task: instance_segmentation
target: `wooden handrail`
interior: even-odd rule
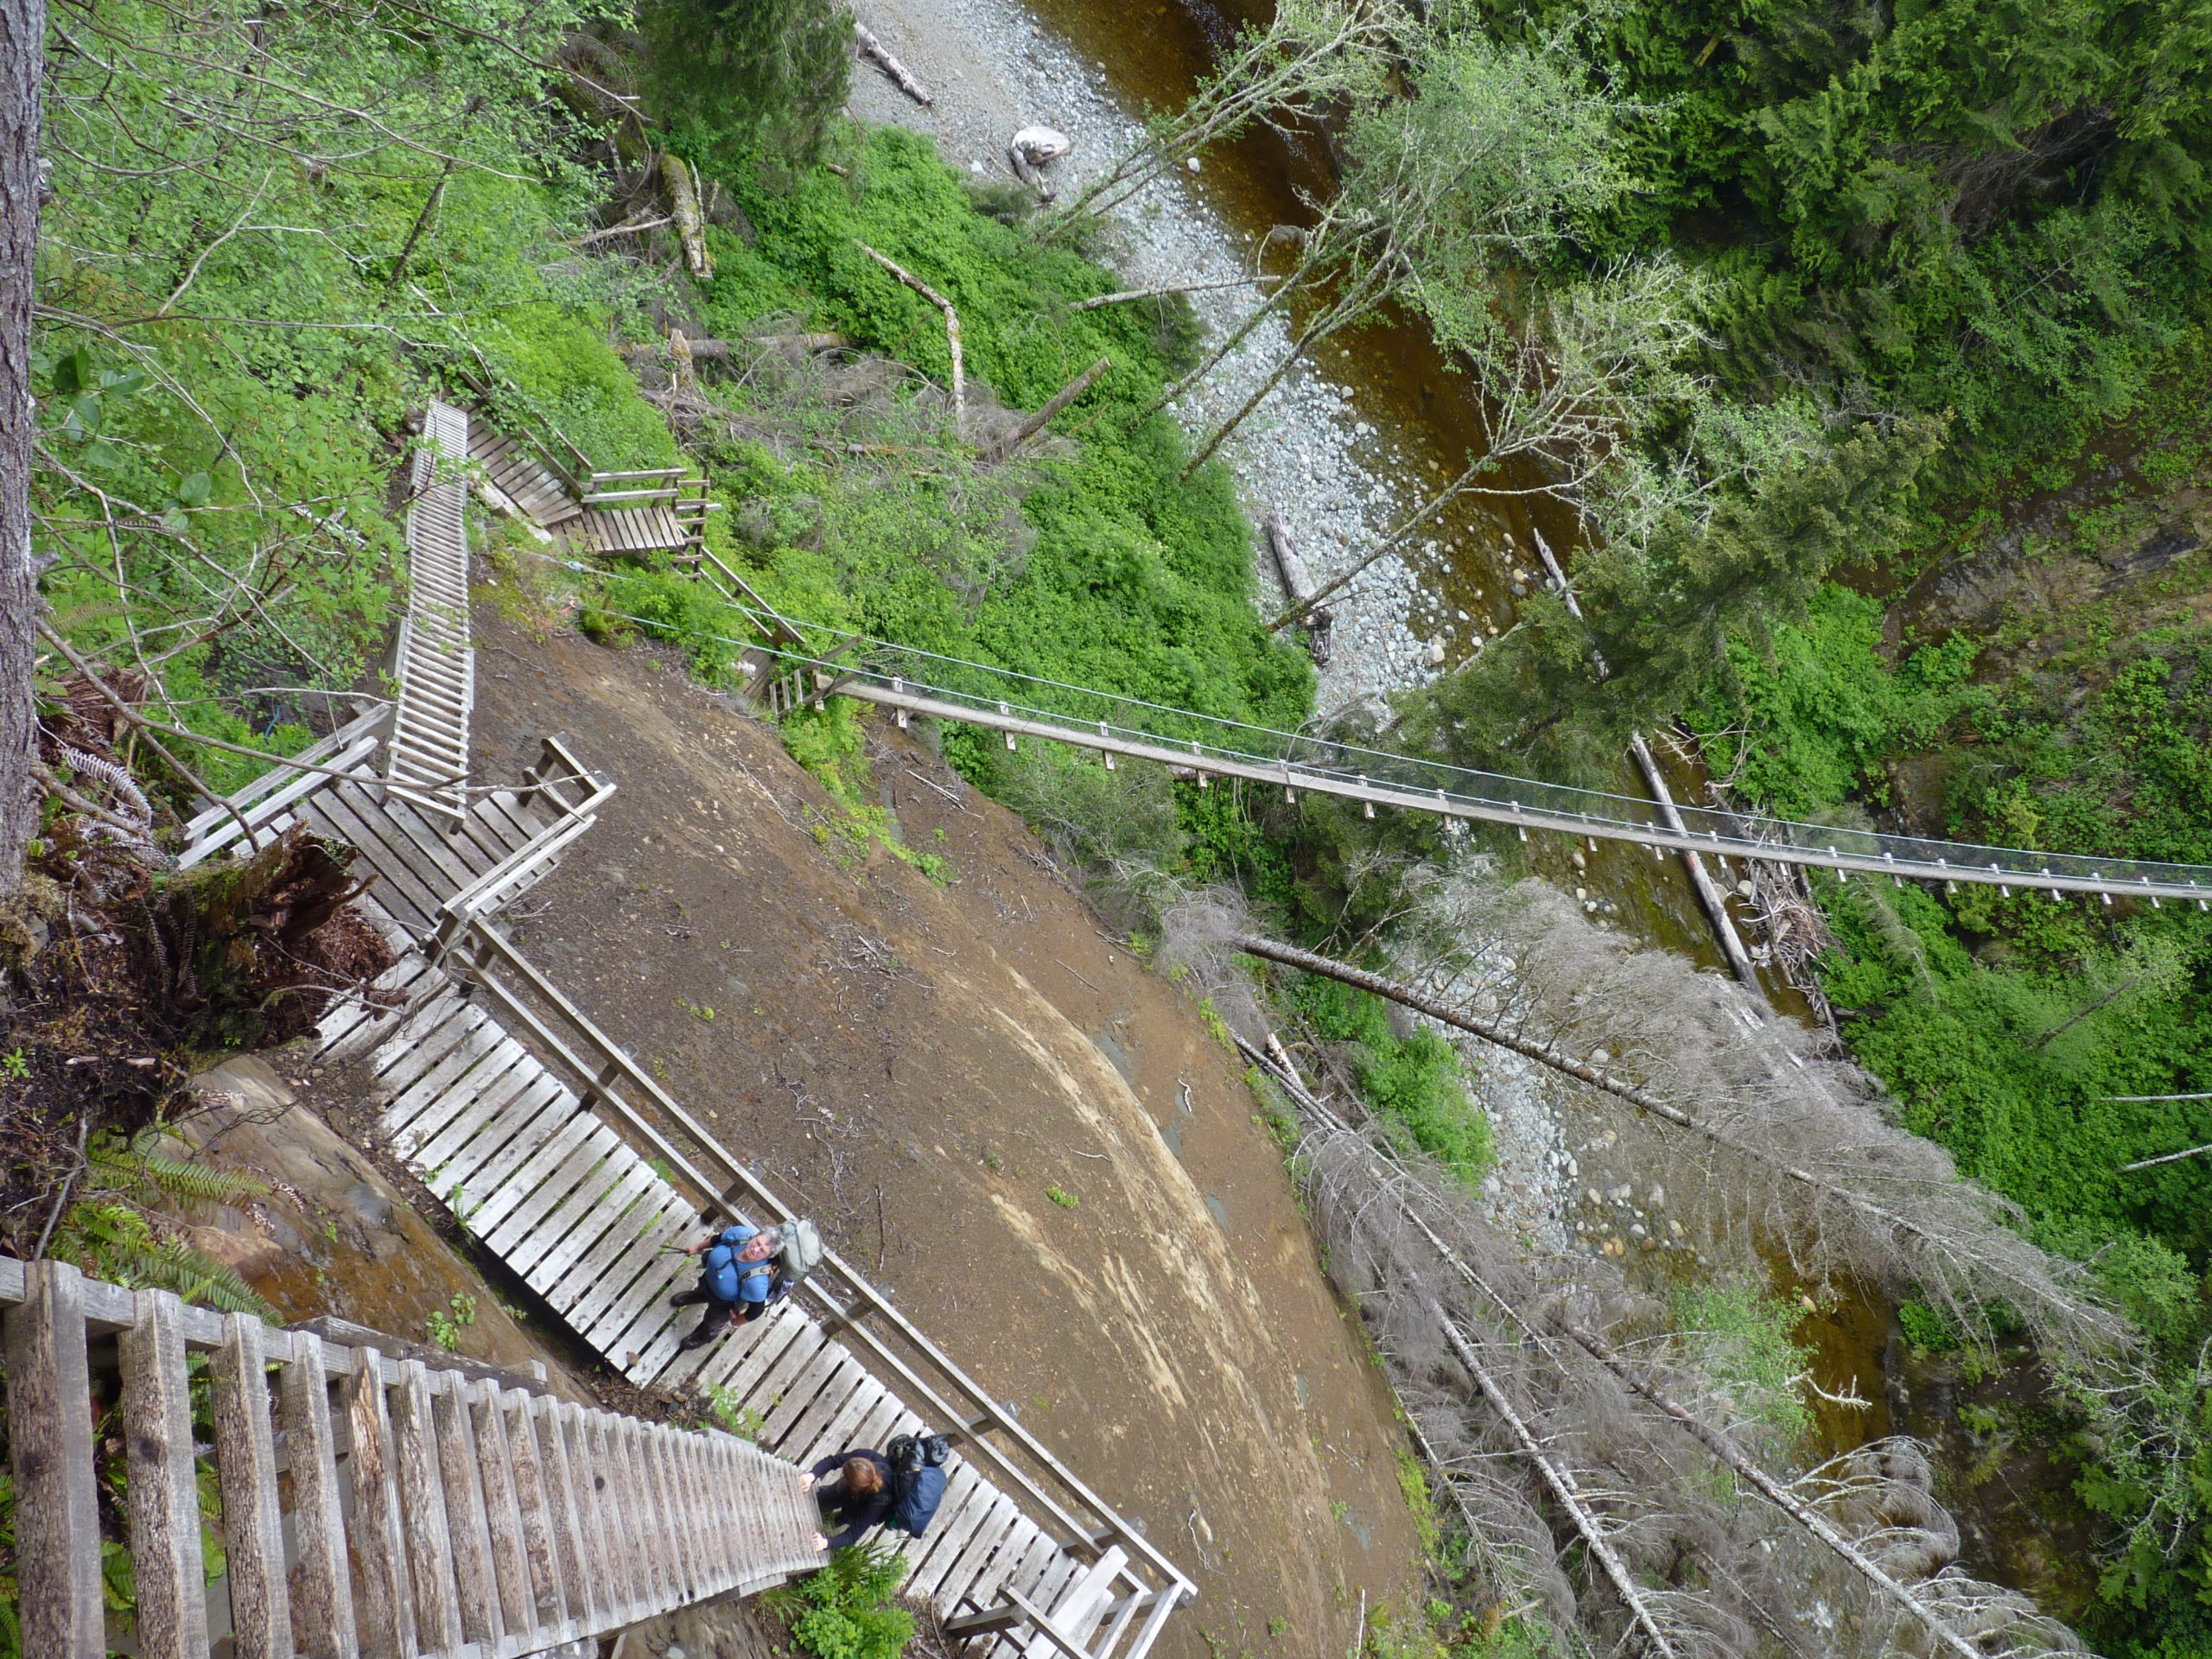
[[[152,1655],[207,1652],[210,1599],[226,1593],[239,1652],[290,1652],[296,1621],[308,1653],[411,1651],[424,1659],[544,1651],[728,1593],[749,1593],[817,1566],[815,1508],[791,1465],[719,1431],[688,1431],[563,1402],[461,1363],[389,1355],[377,1332],[346,1327],[341,1339],[189,1306],[167,1290],[131,1290],[83,1276],[68,1263],[0,1262],[10,1382],[16,1587],[24,1651],[48,1659],[93,1659],[107,1651],[90,1377],[118,1368],[130,1484],[125,1530],[134,1570],[140,1650]],[[189,1365],[193,1351],[209,1354],[228,1584],[204,1573]]]

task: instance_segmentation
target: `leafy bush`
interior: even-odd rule
[[[1735,1414],[1764,1425],[1786,1445],[1794,1446],[1809,1432],[1813,1422],[1799,1387],[1806,1354],[1791,1336],[1803,1317],[1802,1308],[1745,1282],[1678,1287],[1671,1295],[1671,1313],[1681,1342],[1694,1356],[1701,1370],[1730,1395]]]
[[[1332,980],[1307,976],[1293,991],[1292,1001],[1325,1040],[1349,1045],[1354,1073],[1366,1103],[1390,1125],[1396,1138],[1436,1159],[1471,1189],[1478,1187],[1495,1158],[1491,1122],[1465,1091],[1459,1054],[1446,1039],[1426,1026],[1402,1038],[1392,1030],[1387,1007],[1378,997]]]
[[[914,1634],[912,1617],[893,1601],[908,1565],[894,1549],[872,1541],[834,1553],[821,1571],[766,1592],[763,1601],[790,1621],[791,1636],[796,1647],[818,1659],[897,1659]]]

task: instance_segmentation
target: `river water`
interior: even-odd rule
[[[1974,1573],[2028,1590],[2062,1617],[2078,1610],[2090,1588],[2087,1527],[2048,1448],[2006,1427],[1969,1433],[1961,1417],[2010,1424],[2033,1420],[2037,1380],[2025,1366],[1979,1380],[1953,1363],[1914,1357],[1901,1339],[1893,1306],[1859,1286],[1843,1285],[1799,1329],[1812,1381],[1828,1395],[1863,1398],[1863,1408],[1815,1398],[1815,1442],[1825,1457],[1891,1433],[1912,1433],[1936,1447],[1945,1501],[1961,1524],[1965,1565]],[[1399,517],[1481,449],[1484,428],[1471,384],[1442,359],[1421,326],[1392,317],[1331,343],[1310,370],[1342,393],[1375,435],[1363,463],[1388,482]],[[1410,618],[1421,637],[1443,636],[1447,663],[1461,662],[1514,620],[1514,570],[1534,570],[1532,531],[1563,553],[1576,543],[1572,516],[1556,501],[1522,499],[1469,504],[1454,511],[1407,558],[1417,589]],[[1037,22],[1096,66],[1125,109],[1162,109],[1180,103],[1240,27],[1268,15],[1266,0],[1027,0]],[[1586,873],[1571,867],[1569,847],[1539,843],[1529,849],[1535,871],[1568,889],[1584,886],[1624,931],[1725,973],[1725,961],[1680,862],[1615,842],[1585,853]],[[1193,187],[1230,229],[1255,244],[1270,226],[1308,221],[1306,201],[1332,189],[1331,156],[1321,134],[1260,130],[1210,155]],[[1665,760],[1676,797],[1702,798],[1704,778],[1693,766]],[[1777,1007],[1802,1014],[1802,1001],[1777,983],[1767,987]],[[1614,788],[1643,792],[1625,758]],[[1315,561],[1324,579],[1339,567],[1325,554]],[[1777,1261],[1777,1289],[1797,1293]]]

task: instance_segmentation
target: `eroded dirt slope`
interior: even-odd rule
[[[909,845],[943,856],[957,874],[944,888],[879,848],[862,855],[817,830],[836,810],[766,728],[644,647],[610,652],[562,630],[541,637],[479,606],[478,760],[499,776],[517,771],[550,729],[620,784],[614,803],[518,921],[524,948],[791,1204],[809,1212],[954,1357],[1198,1580],[1202,1599],[1162,1651],[1341,1655],[1352,1642],[1360,1602],[1404,1601],[1416,1548],[1392,1456],[1399,1440],[1386,1387],[1319,1271],[1313,1243],[1240,1071],[1186,997],[1141,967],[1053,874],[1018,820],[969,790],[922,743],[881,723],[873,773]]]

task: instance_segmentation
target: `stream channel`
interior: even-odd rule
[[[2094,1588],[2089,1526],[2038,1425],[2039,1377],[2032,1365],[2012,1365],[1983,1379],[1952,1360],[1919,1356],[1902,1339],[1895,1307],[1865,1286],[1841,1284],[1798,1327],[1813,1381],[1829,1394],[1863,1396],[1863,1409],[1813,1398],[1816,1451],[1825,1457],[1895,1432],[1929,1442],[1939,1465],[1939,1494],[1961,1526],[1963,1565],[1972,1573],[2024,1589],[2060,1618],[2077,1614]],[[1338,338],[1298,372],[1358,418],[1359,462],[1387,487],[1386,522],[1395,523],[1481,448],[1483,428],[1471,382],[1446,362],[1420,325],[1394,317]],[[1419,639],[1441,639],[1444,664],[1458,665],[1513,622],[1516,575],[1541,581],[1532,530],[1564,556],[1576,543],[1572,514],[1556,500],[1529,496],[1462,501],[1406,552],[1413,589],[1405,620]],[[1179,105],[1240,27],[1267,16],[1266,0],[1025,0],[1039,28],[1096,67],[1116,103],[1132,111]],[[1576,869],[1567,845],[1530,845],[1534,869],[1566,889],[1585,887],[1607,925],[1725,975],[1727,964],[1678,858],[1656,859],[1630,843],[1605,843]],[[1331,160],[1322,135],[1259,130],[1210,154],[1191,186],[1249,249],[1272,226],[1310,221],[1306,201],[1332,189]],[[1659,749],[1677,799],[1704,799],[1705,778]],[[1764,969],[1770,1001],[1786,1014],[1804,1017],[1804,1001]],[[1341,568],[1346,548],[1307,549],[1322,580]],[[1642,795],[1643,783],[1625,758],[1609,787]],[[1801,1289],[1777,1255],[1774,1288],[1793,1296]]]

